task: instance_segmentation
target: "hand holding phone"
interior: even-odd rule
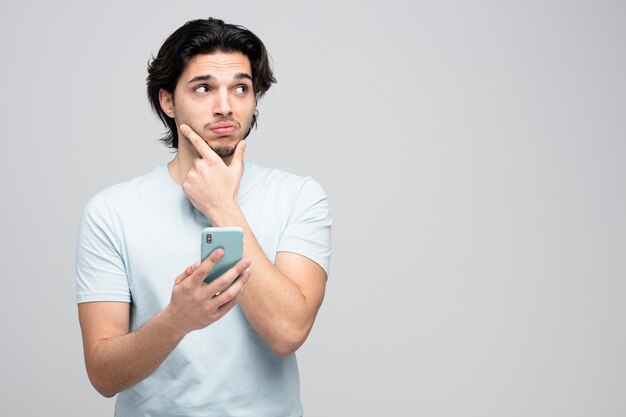
[[[189,266],[180,274],[176,277],[172,291],[170,302],[163,310],[163,319],[170,323],[173,330],[181,337],[192,331],[203,328],[220,319],[238,303],[239,296],[250,276],[250,260],[242,260],[211,283],[205,284],[204,279],[221,260],[224,255],[224,251],[214,250],[212,254],[207,257],[204,262],[197,262]]]

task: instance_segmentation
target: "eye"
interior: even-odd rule
[[[238,95],[243,95],[248,91],[248,87],[245,85],[237,85],[239,86],[235,87],[235,93],[240,94]]]
[[[204,85],[201,85],[194,88],[194,92],[201,93],[206,93],[209,91],[208,86]]]

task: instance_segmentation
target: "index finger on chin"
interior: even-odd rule
[[[241,139],[237,144],[234,153],[233,160],[232,158],[231,166],[235,165],[236,166],[240,167],[243,165],[244,155],[247,143],[245,139]]]
[[[192,145],[202,157],[202,158],[210,160],[214,160],[219,157],[197,133],[189,126],[185,124],[181,124],[179,127],[181,134],[185,136],[189,140]]]

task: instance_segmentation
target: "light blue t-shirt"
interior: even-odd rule
[[[210,220],[194,208],[180,187],[170,177],[167,166],[163,165],[140,177],[108,188],[92,198],[86,207],[80,227],[77,246],[77,302],[114,301],[131,303],[130,332],[138,329],[169,303],[175,278],[187,267],[200,259],[200,238],[202,229],[211,225]],[[203,329],[189,333],[152,375],[117,395],[115,416],[138,416],[300,416],[302,412],[298,371],[295,353],[283,358],[276,356],[249,324],[238,305],[220,320]],[[256,238],[270,261],[274,262],[277,252],[285,251],[300,254],[316,262],[328,273],[330,257],[330,237],[331,221],[326,197],[320,185],[310,177],[301,177],[281,171],[264,168],[246,161],[238,197],[239,204]]]

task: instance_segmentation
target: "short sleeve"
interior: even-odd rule
[[[120,250],[119,237],[116,233],[111,214],[105,198],[99,193],[86,206],[79,230],[76,253],[76,277],[77,303],[100,301],[111,301],[130,302],[131,298],[125,265]]]
[[[327,197],[321,186],[309,176],[302,185],[293,203],[287,224],[280,239],[277,252],[292,252],[307,257],[322,267],[328,278],[331,250],[331,219]]]

